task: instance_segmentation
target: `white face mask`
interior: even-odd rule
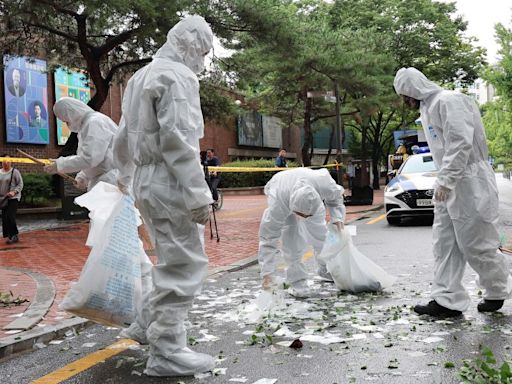
[[[204,64],[205,59],[202,55],[201,57],[198,57],[191,60],[187,60],[186,64],[194,73],[198,74],[204,71],[205,67],[205,62]]]

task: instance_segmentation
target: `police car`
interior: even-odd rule
[[[437,175],[437,169],[434,163],[431,153],[422,153],[409,156],[397,172],[396,176],[387,185],[384,192],[384,200],[387,220],[390,225],[396,225],[400,224],[402,218],[425,216],[433,217],[434,203],[433,204],[434,185]]]

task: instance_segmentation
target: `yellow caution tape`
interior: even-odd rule
[[[208,166],[208,172],[218,172],[222,173],[229,172],[237,172],[241,173],[246,172],[275,172],[289,170],[297,168],[293,168],[265,167],[235,167],[213,166]],[[337,163],[333,164],[329,164],[320,166],[316,166],[306,167],[307,168],[333,168],[337,167],[341,165],[341,163]]]
[[[0,157],[0,162],[7,161],[13,163],[33,164],[37,164],[36,162],[32,160],[27,158],[11,157]],[[51,164],[52,162],[51,160],[45,159],[37,159],[40,161],[46,164]]]
[[[240,173],[247,172],[275,172],[294,169],[295,168],[263,167],[265,168],[257,167],[235,167],[213,166],[208,167],[209,172],[218,172],[222,173],[229,172],[236,172]],[[32,160],[27,158],[11,157],[0,157],[0,162],[7,161],[12,163],[33,164],[38,164]],[[306,168],[335,168],[341,165],[341,163],[336,163],[319,166],[312,166]],[[53,161],[46,159],[39,159],[37,160],[46,164],[51,164]]]

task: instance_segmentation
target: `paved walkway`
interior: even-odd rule
[[[58,309],[58,305],[65,295],[73,281],[77,280],[90,250],[84,245],[88,231],[88,225],[85,221],[71,224],[64,222],[57,228],[49,222],[50,228],[33,230],[21,233],[19,243],[12,245],[0,244],[0,292],[12,292],[14,297],[21,297],[33,301],[37,292],[37,286],[31,277],[21,271],[23,269],[41,273],[53,281],[56,292],[55,300],[47,314],[37,326],[54,325],[73,316]],[[223,209],[217,212],[217,220],[220,242],[210,238],[210,230],[208,225],[205,232],[205,244],[211,268],[229,265],[257,254],[258,244],[258,232],[261,215],[266,207],[265,195],[254,195],[252,196],[225,196]],[[3,330],[5,326],[23,314],[31,303],[25,303],[18,306],[0,307],[0,340],[17,332]],[[383,190],[375,192],[374,206],[355,206],[347,207],[347,223],[364,215],[363,211],[378,207],[383,202]],[[20,270],[5,269],[5,267],[15,268]]]

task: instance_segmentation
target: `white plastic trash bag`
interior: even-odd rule
[[[93,212],[92,219],[92,228],[98,228],[91,238],[93,246],[78,281],[74,283],[61,303],[60,308],[81,317],[85,317],[98,323],[115,326],[129,326],[135,319],[136,315],[142,311],[142,295],[141,266],[150,262],[144,250],[143,245],[138,236],[137,225],[140,221],[133,199],[129,196],[122,194],[110,211],[108,217],[98,213],[95,204],[87,206]],[[100,199],[102,194],[95,191],[95,197]],[[94,223],[95,218],[101,218],[101,223]],[[96,188],[84,195],[86,200],[91,196],[86,196]]]
[[[351,237],[347,230],[339,231],[333,226],[329,224],[327,237],[319,259],[326,263],[327,269],[331,274],[336,286],[341,290],[345,290],[355,293],[367,291],[378,291],[392,286],[396,279],[364,255],[353,245]]]

